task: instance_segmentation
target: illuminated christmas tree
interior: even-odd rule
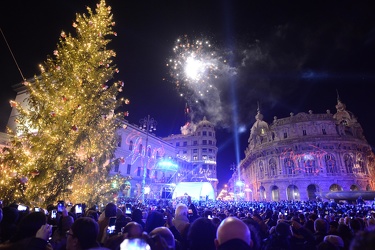
[[[11,101],[11,105],[18,110],[19,114],[17,118],[17,131],[10,131],[12,140],[10,147],[5,149],[1,157],[0,174],[0,193],[5,202],[23,202],[29,204],[45,205],[54,203],[59,199],[89,203],[100,202],[100,195],[108,194],[111,190],[108,174],[113,162],[117,159],[112,159],[117,145],[117,136],[116,131],[120,125],[123,114],[116,112],[121,105],[129,101],[117,97],[118,93],[122,91],[123,82],[113,80],[113,75],[119,71],[114,64],[113,59],[116,55],[114,51],[107,48],[110,38],[117,35],[112,29],[115,24],[112,19],[111,8],[105,4],[105,0],[101,0],[94,11],[88,7],[88,14],[77,14],[73,25],[76,35],[66,34],[63,30],[56,49],[53,53],[40,68],[41,72],[32,83],[24,82],[29,95],[27,108],[22,108],[19,103]]]

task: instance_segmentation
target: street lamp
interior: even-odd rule
[[[144,118],[139,121],[140,125],[140,129],[146,132],[145,151],[145,158],[146,160],[146,157],[150,157],[148,154],[148,139],[149,133],[155,131],[156,129],[157,122],[152,117],[151,119],[149,114],[148,116]],[[142,182],[142,195],[141,199],[143,203],[144,202],[145,192],[146,181],[147,171],[147,160],[144,161],[143,175]]]

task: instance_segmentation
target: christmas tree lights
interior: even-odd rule
[[[97,203],[107,198],[108,194],[117,190],[109,185],[113,180],[107,177],[112,166],[114,151],[117,145],[117,137],[116,130],[120,127],[124,112],[115,115],[114,111],[123,104],[130,103],[127,99],[116,98],[117,94],[123,90],[123,82],[119,81],[112,82],[114,74],[119,72],[112,60],[117,55],[113,50],[107,49],[107,45],[116,34],[112,29],[115,24],[112,19],[111,8],[105,4],[105,0],[101,0],[94,11],[87,7],[88,14],[77,14],[73,26],[76,32],[75,36],[62,32],[57,47],[52,56],[48,56],[46,62],[40,65],[40,75],[34,77],[33,83],[25,82],[25,87],[29,94],[27,101],[29,107],[23,108],[18,102],[10,101],[11,106],[17,109],[19,115],[17,119],[17,131],[9,131],[11,138],[10,146],[6,148],[0,158],[0,193],[5,203],[22,202],[28,204],[36,204],[40,206],[54,203],[60,199],[83,203]],[[117,176],[119,183],[127,181]]]

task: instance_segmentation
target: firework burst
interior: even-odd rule
[[[187,35],[177,38],[173,48],[174,58],[170,59],[166,66],[170,68],[170,74],[181,96],[184,96],[185,98],[192,99],[196,102],[200,100],[204,100],[207,95],[215,88],[212,80],[218,78],[221,64],[226,63],[221,58],[216,48],[212,46],[208,39],[203,38],[201,39],[190,40]]]

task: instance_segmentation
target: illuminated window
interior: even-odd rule
[[[207,155],[202,155],[202,159],[204,160],[207,160]]]
[[[198,156],[196,155],[194,155],[193,158],[193,160],[198,160]]]
[[[337,169],[335,157],[331,154],[327,154],[326,156],[325,154],[326,171],[328,173],[338,173],[338,169]]]
[[[289,175],[294,175],[295,173],[295,168],[293,160],[290,158],[285,158],[284,161],[284,165],[286,174]]]

